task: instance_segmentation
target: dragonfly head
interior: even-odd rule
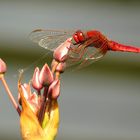
[[[81,30],[77,30],[73,35],[72,41],[73,45],[77,45],[83,43],[86,39],[82,31]]]

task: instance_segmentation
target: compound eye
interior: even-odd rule
[[[79,42],[83,43],[81,42],[85,41],[85,39],[84,35],[82,31],[78,31],[76,32],[78,37]]]
[[[79,39],[77,34],[76,32],[73,36],[72,43],[75,45],[79,43]]]

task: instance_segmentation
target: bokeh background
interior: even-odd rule
[[[140,140],[140,58],[140,54],[129,53],[109,52],[102,60],[97,62],[86,68],[76,71],[71,71],[69,68],[61,77],[61,95],[59,99],[61,114],[61,121],[57,140],[68,140],[72,139],[77,140]],[[0,57],[7,62],[8,67],[8,71],[6,74],[6,78],[15,97],[17,100],[17,87],[18,71],[19,69],[28,67],[27,71],[25,71],[25,81],[30,79],[33,69],[36,65],[41,67],[45,62],[49,63],[52,57],[51,54],[45,59],[31,65],[35,61],[47,52],[46,50],[31,42],[28,38],[28,34],[33,30],[38,28],[51,29],[94,29],[99,30],[105,34],[109,38],[122,43],[140,46],[140,2],[133,0],[75,0],[37,0],[16,0],[0,0]],[[17,114],[7,96],[1,84],[0,85],[0,140],[16,140],[21,139],[20,134],[19,119]]]

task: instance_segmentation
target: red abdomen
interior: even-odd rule
[[[109,41],[109,49],[113,51],[117,51],[130,52],[140,53],[140,48],[138,47],[125,45],[118,43],[114,41]]]

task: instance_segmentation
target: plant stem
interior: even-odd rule
[[[55,79],[59,79],[60,77],[60,72],[56,72],[55,75]]]
[[[21,111],[13,96],[8,86],[4,77],[4,76],[3,74],[0,78],[2,82],[7,93],[14,107],[17,111],[20,116]]]

